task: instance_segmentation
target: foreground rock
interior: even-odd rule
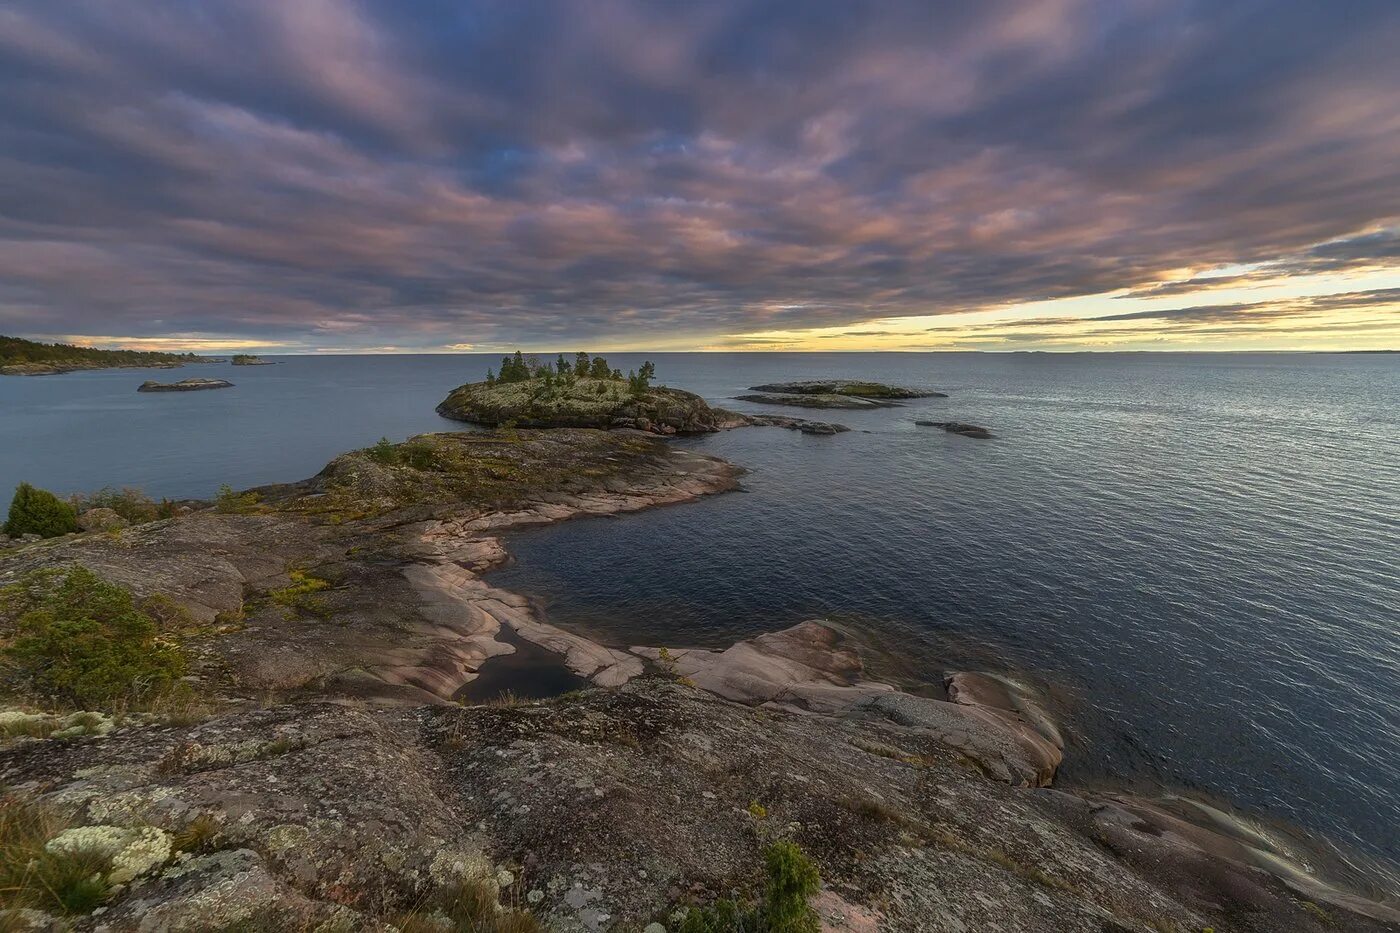
[[[138,387],[138,392],[182,392],[229,388],[234,387],[234,384],[225,380],[199,377],[186,379],[171,383],[161,383],[147,380]]]
[[[492,586],[482,574],[508,559],[501,533],[534,524],[684,502],[736,487],[738,468],[634,431],[565,430],[433,435],[340,456],[312,480],[226,497],[217,509],[106,533],[89,533],[7,553],[0,563],[0,586],[31,570],[79,563],[146,596],[165,595],[191,615],[189,649],[208,710],[202,716],[57,719],[49,738],[14,738],[0,753],[0,784],[94,833],[148,840],[144,859],[98,915],[72,918],[78,930],[425,929],[412,910],[455,881],[469,879],[491,898],[528,907],[554,931],[641,930],[691,904],[760,893],[764,844],[791,838],[815,859],[825,883],[817,905],[843,929],[1057,931],[1150,930],[1380,930],[1397,918],[1382,906],[1336,891],[1305,871],[1293,853],[1177,815],[1159,801],[1044,790],[1060,757],[1058,734],[1031,694],[1009,681],[965,671],[949,677],[949,702],[907,694],[869,678],[856,646],[830,625],[814,621],[719,649],[608,646],[551,625],[527,599]],[[457,708],[451,698],[524,640],[598,687],[551,699]]]
[[[986,428],[971,424],[953,421],[947,422],[940,422],[924,420],[919,420],[914,423],[919,426],[941,428],[948,432],[975,439],[990,439],[995,436]]]
[[[945,393],[928,390],[908,388],[861,380],[808,380],[767,384],[750,387],[753,392],[801,395],[830,395],[854,397],[870,400],[893,400],[935,397],[947,397]]]

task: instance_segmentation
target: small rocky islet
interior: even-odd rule
[[[91,899],[64,903],[21,883],[3,920],[21,930],[229,930],[719,930],[709,906],[727,897],[763,902],[776,846],[794,845],[821,875],[809,899],[812,921],[828,931],[1383,930],[1400,921],[1394,909],[1329,886],[1302,867],[1308,858],[1229,821],[1211,823],[1180,804],[1130,795],[1052,787],[1064,741],[1035,692],[981,671],[949,672],[944,700],[912,694],[871,677],[856,642],[821,619],[720,647],[610,645],[551,624],[532,600],[491,585],[489,572],[509,559],[503,535],[530,526],[691,502],[739,488],[742,468],[636,428],[620,430],[572,427],[426,435],[344,454],[303,482],[234,492],[169,518],[24,544],[0,556],[0,637],[7,646],[33,619],[12,614],[77,582],[118,588],[155,628],[161,649],[180,653],[182,677],[164,700],[127,709],[55,708],[6,670],[10,707],[0,713],[0,783],[9,789],[4,806],[32,829],[12,847],[49,869],[82,852]],[[588,685],[570,694],[523,702],[506,693],[473,706],[453,702],[487,664],[525,641]],[[641,394],[649,424],[726,426],[724,414],[667,421]]]
[[[162,383],[150,380],[143,382],[136,391],[146,393],[169,392],[185,392],[232,388],[234,384],[225,380],[201,377],[186,379],[171,383]]]

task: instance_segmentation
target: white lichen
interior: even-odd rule
[[[108,825],[95,825],[67,829],[44,844],[47,851],[57,854],[77,854],[92,855],[109,860],[108,882],[115,884],[124,884],[144,875],[168,861],[172,853],[171,837],[156,827],[144,827],[133,829]]]

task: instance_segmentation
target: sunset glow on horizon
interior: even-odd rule
[[[0,333],[101,346],[202,352],[387,353],[591,350],[1400,350],[1400,7],[1390,0],[1324,5],[1299,2],[1163,3],[1158,0],[1001,0],[975,5],[902,1],[871,7],[832,0],[644,4],[627,0],[395,4],[373,0],[226,0],[118,5],[17,0],[0,13]]]

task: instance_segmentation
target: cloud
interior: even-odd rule
[[[1399,8],[1390,0],[1355,0],[1345,16],[1304,0],[1164,3],[1159,0],[992,0],[979,4],[896,0],[869,11],[839,0],[721,0],[700,4],[560,0],[392,3],[387,0],[225,0],[137,5],[13,0],[0,14],[0,327],[19,333],[204,335],[335,348],[714,344],[717,335],[855,325],[851,340],[882,319],[948,313],[1121,290],[1154,297],[1244,286],[1272,278],[1400,266]]]

